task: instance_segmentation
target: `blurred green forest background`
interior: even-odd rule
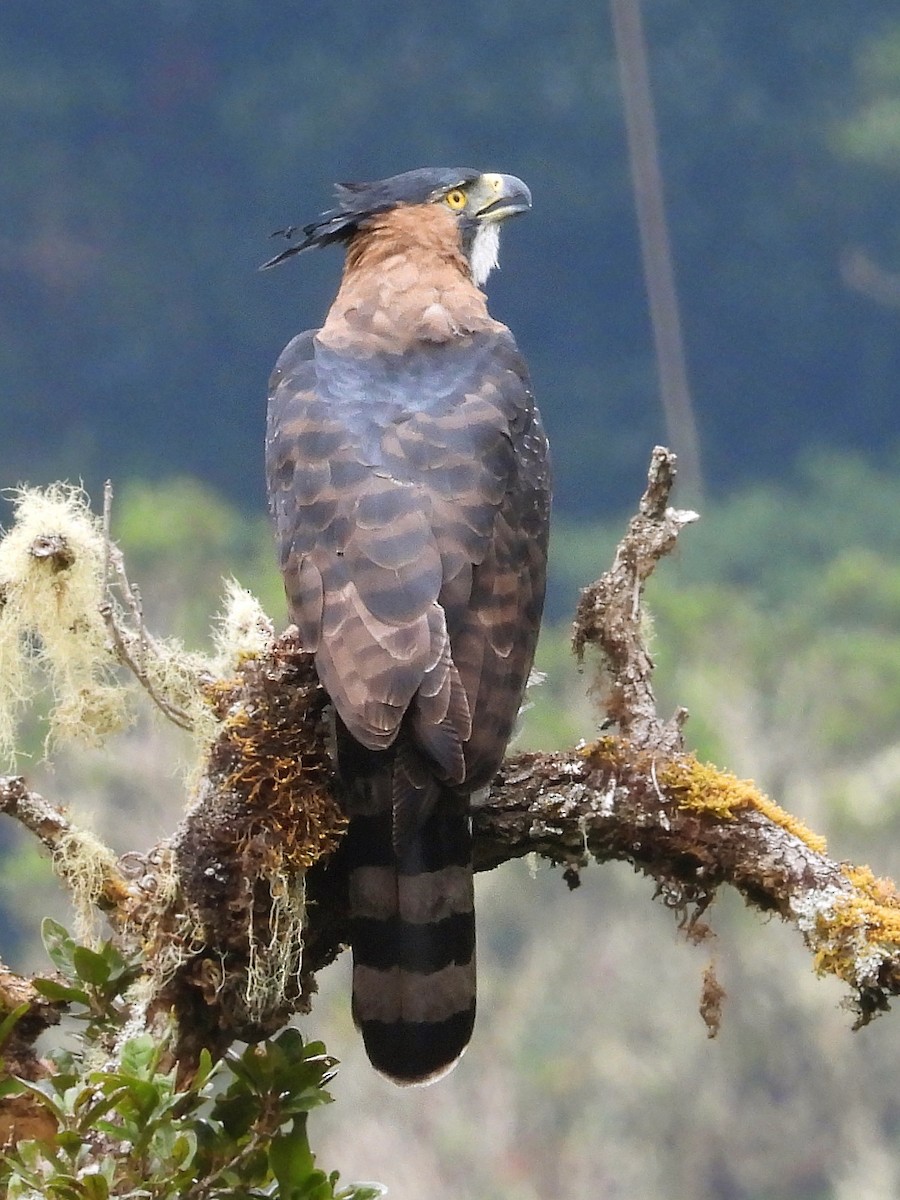
[[[667,440],[657,391],[608,8],[575,0],[458,0],[454,5],[227,0],[4,1],[0,7],[0,261],[5,302],[0,308],[0,484],[82,478],[96,498],[107,476],[117,484],[114,530],[145,596],[151,629],[204,641],[226,576],[233,574],[280,620],[284,610],[263,503],[262,448],[266,376],[285,341],[320,318],[336,285],[340,254],[318,254],[261,276],[270,231],[327,207],[332,180],[381,176],[417,165],[458,163],[519,173],[533,189],[535,212],[505,232],[501,271],[489,281],[493,313],[510,324],[530,362],[553,444],[558,493],[548,617],[537,663],[545,672],[518,744],[549,748],[594,735],[597,719],[566,645],[577,589],[601,572],[640,493],[652,443]],[[761,786],[829,837],[832,853],[900,877],[900,205],[900,15],[894,2],[644,1],[676,273],[707,489],[702,518],[650,586],[661,707],[688,706],[690,745]],[[716,942],[690,949],[646,884],[622,868],[590,869],[572,896],[556,872],[515,863],[478,881],[481,1010],[473,1046],[454,1075],[425,1092],[399,1092],[371,1074],[349,1023],[347,963],[330,968],[306,1028],[342,1060],[334,1105],[311,1129],[324,1166],[387,1182],[396,1200],[585,1200],[895,1200],[900,1193],[900,1027],[893,1015],[852,1036],[838,987],[816,980],[795,936],[724,899],[712,913]],[[124,850],[165,836],[181,807],[187,746],[147,715],[101,755],[66,750],[42,766],[40,720],[25,722],[23,770]],[[48,867],[4,827],[0,953],[15,965],[34,965],[37,920],[55,900]],[[720,1038],[710,1043],[697,1012],[701,972],[712,954],[729,995]]]
[[[662,437],[613,46],[606,8],[579,0],[458,0],[453,5],[283,0],[110,0],[83,6],[60,0],[5,0],[0,7],[0,261],[3,277],[0,473],[4,478],[157,476],[161,470],[196,473],[244,506],[261,504],[260,435],[266,375],[284,342],[320,317],[336,284],[339,253],[312,255],[273,274],[257,275],[272,230],[313,216],[330,202],[332,180],[378,177],[421,164],[463,164],[516,172],[533,187],[535,213],[506,232],[502,271],[491,280],[492,309],[512,326],[530,362],[555,449],[558,504],[583,519],[620,507],[643,473],[648,446]],[[862,0],[856,4],[652,0],[645,13],[678,284],[707,479],[715,495],[751,479],[783,477],[810,444],[882,454],[896,443],[895,381],[900,375],[900,237],[895,196],[900,176],[900,20],[893,0]]]

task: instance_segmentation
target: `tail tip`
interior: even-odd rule
[[[399,1086],[426,1086],[443,1078],[453,1070],[466,1050],[474,1028],[475,1006],[468,1007],[439,1022],[387,1022],[368,1020],[359,1023],[367,1055],[375,1070]]]

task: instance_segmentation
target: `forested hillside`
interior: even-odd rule
[[[8,478],[155,476],[159,464],[203,477],[243,504],[260,507],[260,436],[267,372],[288,336],[320,318],[339,272],[339,253],[314,255],[262,277],[255,268],[270,253],[269,231],[310,217],[328,204],[334,179],[377,177],[420,164],[467,164],[516,172],[533,187],[535,212],[506,233],[502,271],[490,281],[494,310],[512,325],[532,365],[556,452],[558,504],[572,516],[615,510],[639,484],[649,444],[663,438],[608,11],[582,0],[464,0],[447,8],[349,0],[337,11],[323,2],[167,1],[89,5],[13,0],[0,6],[0,197],[4,214],[0,477]],[[896,219],[900,20],[890,0],[849,5],[705,0],[689,6],[661,0],[645,8],[678,285],[707,479],[716,492],[755,477],[783,477],[809,443],[881,452],[896,442],[900,247]]]

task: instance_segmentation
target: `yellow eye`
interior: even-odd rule
[[[453,189],[446,195],[445,200],[449,207],[455,211],[459,211],[465,207],[467,202],[466,194],[460,189]]]

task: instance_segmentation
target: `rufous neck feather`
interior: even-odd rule
[[[416,341],[442,341],[495,326],[488,313],[484,293],[474,284],[471,268],[460,246],[455,218],[436,204],[400,207],[371,218],[350,242],[340,289],[319,336],[332,346],[349,340],[372,339],[372,349],[398,350]]]

